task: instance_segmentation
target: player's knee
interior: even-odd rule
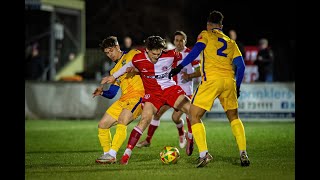
[[[102,128],[103,129],[107,128],[107,124],[106,121],[102,120],[100,122],[99,120],[98,128]]]
[[[234,110],[227,110],[226,112],[227,118],[228,118],[230,122],[235,119],[238,119],[239,118],[238,114],[238,110],[236,109],[232,109]]]

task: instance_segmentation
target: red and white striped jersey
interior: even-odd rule
[[[137,54],[133,57],[132,62],[133,66],[139,70],[142,81],[145,88],[145,94],[157,94],[161,96],[162,94],[162,90],[177,84],[174,80],[168,78],[168,75],[172,68],[173,68],[172,65],[177,63],[177,61],[182,60],[182,54],[173,50],[166,50],[164,51],[163,51],[160,57],[156,63],[154,65],[148,57],[147,53],[145,51],[139,54]]]
[[[193,93],[193,80],[187,81],[186,82],[183,78],[182,80],[182,74],[181,72],[185,72],[188,74],[190,74],[194,72],[194,68],[199,67],[200,65],[200,57],[199,55],[196,59],[189,64],[184,67],[181,71],[180,73],[173,77],[173,80],[185,91],[186,95],[192,95]],[[180,64],[185,57],[190,53],[191,49],[185,47],[183,51],[179,53],[183,54],[182,55],[182,59],[177,61],[173,64],[173,68]]]

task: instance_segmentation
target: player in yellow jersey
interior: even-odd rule
[[[235,41],[231,39],[222,32],[222,22],[224,17],[220,11],[212,11],[207,20],[207,30],[202,31],[199,35],[196,43],[192,50],[178,66],[169,73],[169,77],[174,76],[180,72],[182,68],[192,61],[201,53],[201,71],[202,81],[193,95],[192,102],[189,112],[191,117],[192,132],[200,154],[198,161],[197,167],[203,167],[214,158],[209,154],[206,139],[206,133],[204,125],[200,119],[206,111],[210,111],[215,99],[219,98],[221,104],[230,123],[232,131],[237,143],[240,155],[241,166],[249,166],[250,162],[246,149],[246,140],[244,126],[238,115],[238,101],[237,99],[240,95],[240,87],[243,77],[245,69],[244,61],[241,53]]]
[[[125,140],[127,135],[127,125],[135,119],[141,114],[142,110],[140,103],[144,94],[144,89],[142,81],[139,75],[135,75],[135,73],[126,73],[118,78],[114,83],[110,85],[109,89],[106,91],[103,90],[103,86],[99,87],[94,91],[93,96],[102,96],[111,99],[115,96],[120,88],[122,93],[120,98],[111,105],[107,110],[104,115],[101,119],[98,125],[98,134],[99,140],[104,152],[102,156],[96,159],[96,163],[107,164],[105,163],[112,164],[116,162],[116,156],[119,149]],[[141,52],[139,50],[133,49],[128,52],[121,51],[117,38],[114,36],[110,36],[105,39],[99,44],[102,50],[112,61],[116,63],[114,67],[110,72],[111,75],[118,70],[123,66],[132,60],[132,56]],[[116,131],[114,135],[113,140],[110,132],[110,128],[117,123]]]

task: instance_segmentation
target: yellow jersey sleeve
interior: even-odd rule
[[[240,51],[238,46],[235,42],[234,46],[234,50],[233,59],[239,56],[242,56],[241,51]]]
[[[120,99],[125,99],[135,97],[142,97],[144,94],[144,89],[142,81],[140,75],[133,73],[128,74],[128,73],[123,74],[123,75],[116,79],[116,82],[113,84],[120,86],[121,91],[122,95],[121,95]],[[127,53],[122,55],[122,56],[118,62],[110,72],[110,75],[114,74],[117,71],[126,64],[131,61],[136,54],[140,53],[142,52],[136,49],[133,49],[128,52]]]
[[[197,40],[197,42],[201,42],[207,45],[208,41],[208,32],[205,30],[204,30],[198,35]]]

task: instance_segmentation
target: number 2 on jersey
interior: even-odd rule
[[[224,50],[227,49],[227,42],[222,38],[218,38],[218,41],[223,43],[223,46],[217,50],[217,55],[225,57],[227,57],[227,54],[223,53]]]

